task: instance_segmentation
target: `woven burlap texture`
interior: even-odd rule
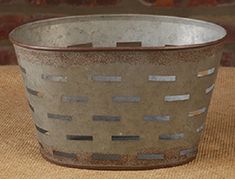
[[[35,130],[25,96],[22,80],[17,66],[1,66],[0,69],[0,154],[0,179],[11,178],[44,178],[75,178],[84,179],[88,178],[105,179],[139,178],[143,179],[150,178],[226,178],[235,178],[235,68],[220,68],[206,122],[206,126],[200,143],[199,150],[196,160],[188,164],[181,166],[171,168],[141,171],[104,171],[77,169],[63,167],[52,164],[43,159],[39,152],[35,134]]]

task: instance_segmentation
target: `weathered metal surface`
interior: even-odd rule
[[[138,15],[110,15],[106,16],[94,16],[70,17],[53,20],[48,20],[26,25],[13,31],[11,35],[25,82],[27,95],[36,126],[43,156],[49,160],[62,165],[84,168],[109,169],[135,169],[156,168],[183,164],[195,158],[200,134],[204,127],[205,118],[210,100],[222,51],[225,32],[221,27],[210,23],[180,18]]]

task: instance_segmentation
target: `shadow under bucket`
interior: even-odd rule
[[[193,160],[196,156],[200,136],[205,126],[205,121],[223,48],[223,43],[226,33],[222,27],[208,22],[183,18],[163,16],[145,15],[91,15],[49,19],[26,24],[17,28],[11,32],[10,38],[14,45],[26,88],[26,92],[36,129],[42,155],[48,160],[61,165],[83,168],[104,169],[147,169],[180,165]]]

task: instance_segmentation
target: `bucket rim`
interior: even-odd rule
[[[209,22],[207,21],[190,18],[181,17],[175,16],[155,15],[141,14],[96,14],[94,15],[80,15],[60,17],[39,20],[32,22],[26,23],[15,28],[9,33],[9,38],[10,40],[13,44],[14,45],[28,49],[34,50],[49,51],[60,51],[64,52],[69,51],[136,51],[169,50],[176,50],[191,49],[209,46],[218,44],[222,44],[224,42],[227,35],[227,31],[221,26],[215,23]],[[14,37],[14,35],[17,31],[30,25],[34,25],[38,24],[69,19],[84,18],[101,18],[103,17],[140,17],[151,18],[156,17],[164,19],[179,20],[192,23],[198,23],[215,27],[223,33],[221,38],[207,42],[201,43],[182,45],[168,45],[164,46],[142,47],[69,47],[71,48],[65,47],[51,47],[45,46],[33,45],[18,41],[16,37]]]

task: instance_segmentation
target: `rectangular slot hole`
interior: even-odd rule
[[[182,101],[189,100],[190,99],[190,95],[188,94],[184,94],[186,95],[179,95],[169,96],[165,96],[165,101],[167,102]]]
[[[49,135],[49,132],[46,130],[41,128],[36,125],[35,126],[38,132],[40,132],[40,133]]]
[[[165,82],[169,82],[176,81],[176,76],[164,76],[154,75],[150,75],[148,78],[149,81],[154,81]]]
[[[39,146],[43,149],[44,148],[42,144],[39,142],[38,141]]]
[[[136,42],[117,42],[116,45],[118,47],[142,47],[142,42],[138,42],[140,41]]]
[[[43,80],[51,81],[56,82],[67,82],[67,77],[66,76],[54,75],[50,75],[42,74],[41,77]]]
[[[72,116],[63,115],[55,114],[48,113],[48,115],[47,113],[48,118],[61,120],[70,121],[72,120]]]
[[[211,75],[215,72],[215,68],[210,68],[210,69],[198,72],[197,77],[200,77],[198,78]]]
[[[204,128],[204,124],[202,124],[198,129],[197,127],[196,132],[200,133]]]
[[[43,96],[42,93],[41,93],[30,88],[26,87],[27,92],[32,95],[35,96],[42,97]]]
[[[105,160],[108,160],[113,161],[120,160],[121,159],[121,155],[115,154],[103,154],[96,153],[92,154],[92,159],[95,160],[103,160],[101,161]]]
[[[62,96],[62,101],[65,102],[71,102],[69,103],[78,102],[87,102],[88,101],[88,97],[84,96]]]
[[[110,76],[98,75],[94,75],[96,76],[92,76],[92,80],[94,81],[105,82],[121,82],[122,78],[121,76]]]
[[[56,156],[66,158],[72,159],[76,159],[77,158],[76,154],[72,153],[68,153],[59,151],[53,151],[53,155]]]
[[[120,121],[121,120],[121,116],[110,116],[98,115],[94,115],[93,117],[93,121]]]
[[[34,112],[34,108],[33,107],[28,100],[29,109],[30,108],[32,112]]]
[[[179,47],[181,45],[177,45],[165,44],[164,47]]]
[[[93,140],[93,136],[85,136],[81,135],[83,136],[79,135],[68,135],[65,137],[69,140],[73,140],[88,141],[92,141]]]
[[[90,42],[90,43],[76,44],[67,46],[67,48],[92,48],[93,46],[94,45]]]
[[[189,149],[185,149],[180,151],[180,156],[191,156],[195,154],[196,154],[197,150],[196,148],[191,148]]]
[[[124,102],[136,103],[140,101],[140,97],[138,96],[113,96],[112,99],[114,102],[118,102],[123,103],[121,102],[126,103]]]
[[[112,136],[112,141],[134,141],[139,140],[139,136]]]
[[[213,90],[215,86],[215,84],[213,84],[205,90],[205,93],[208,94],[213,91]]]
[[[144,120],[147,121],[169,121],[170,120],[170,116],[166,116],[156,115],[151,116],[147,115],[149,116],[144,116]]]
[[[206,112],[207,108],[205,107],[202,108],[195,111],[189,112],[188,116],[191,117],[200,115]]]
[[[174,134],[163,134],[159,136],[159,139],[162,140],[178,140],[183,138],[184,136],[184,134],[182,133],[178,133]]]
[[[142,160],[163,160],[164,158],[164,154],[139,154],[137,157],[137,159]]]

